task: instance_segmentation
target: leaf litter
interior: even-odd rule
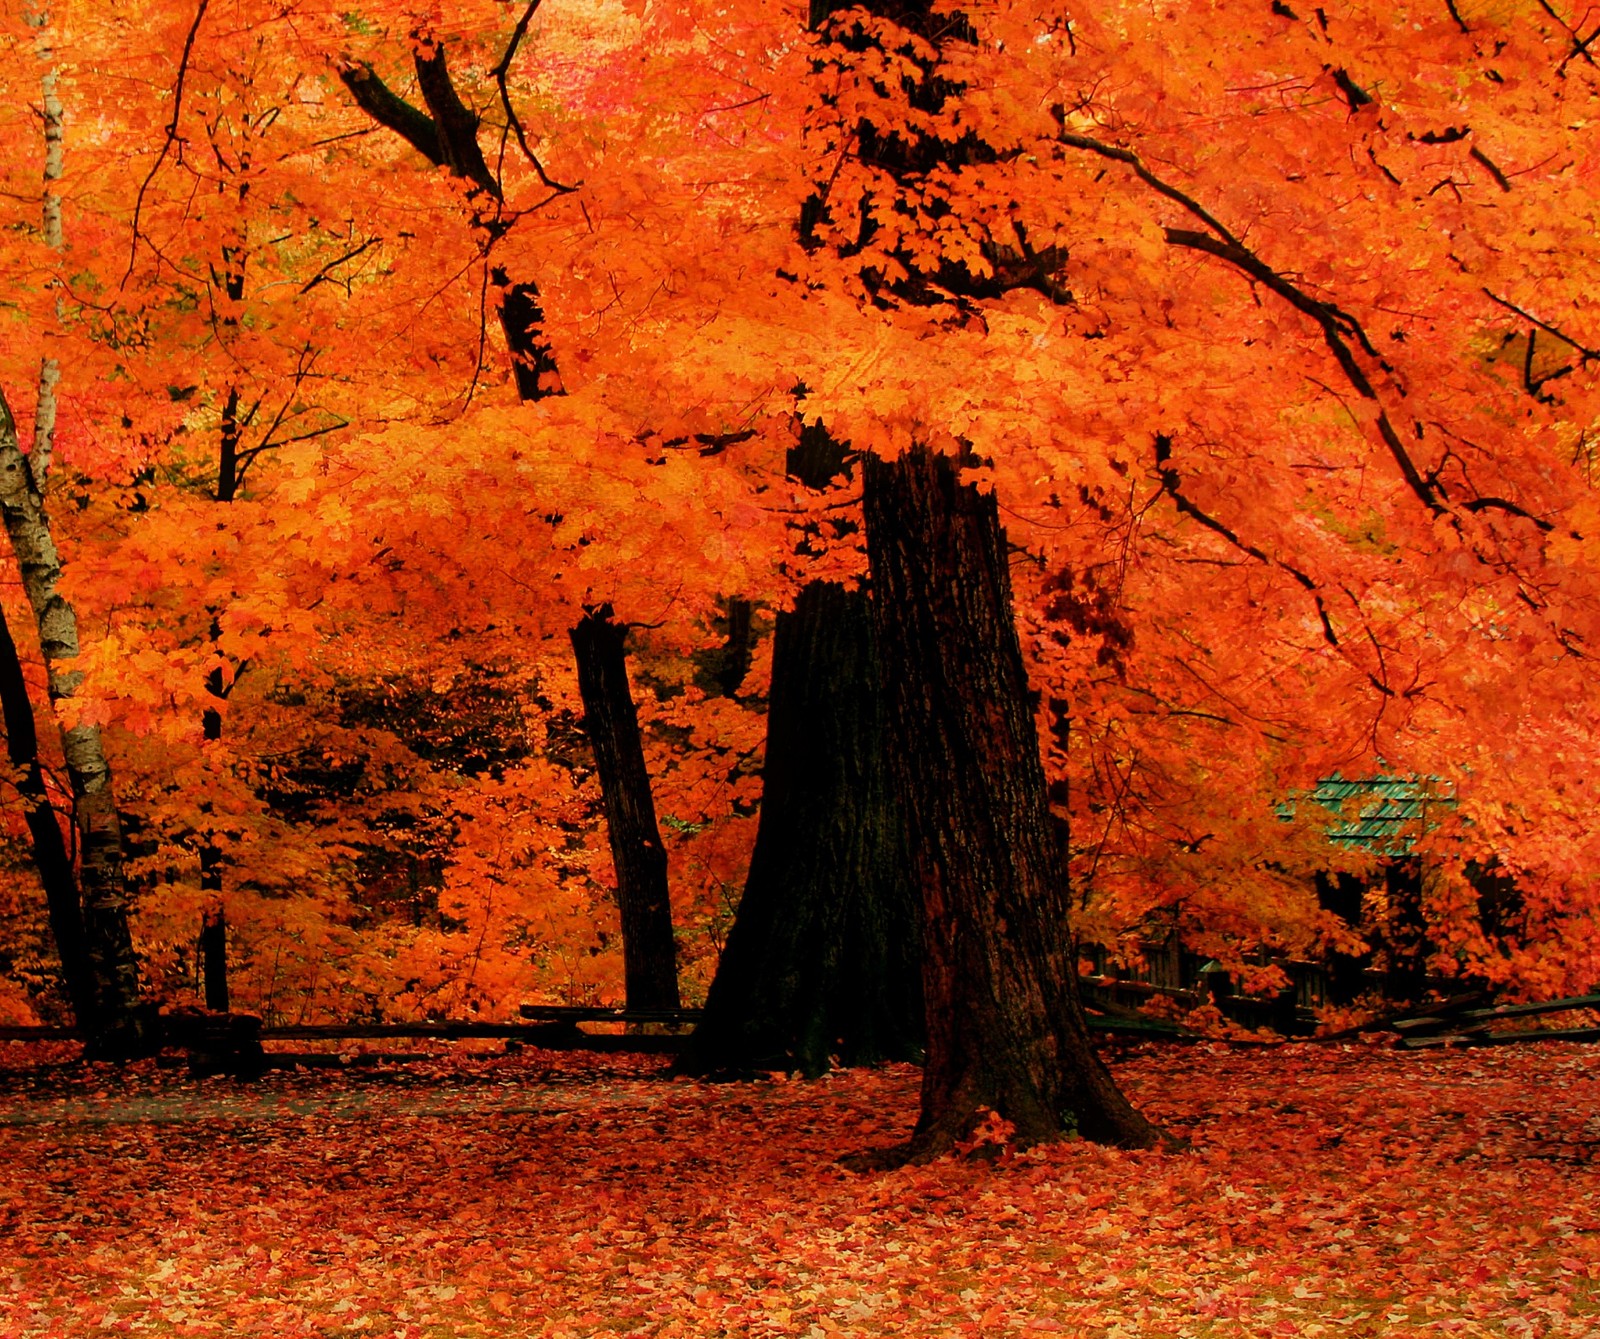
[[[166,1335],[601,1336],[1067,1335],[1111,1339],[1318,1335],[1494,1335],[1588,1339],[1600,1333],[1600,1053],[1561,1043],[1416,1055],[1367,1047],[1129,1047],[1112,1056],[1117,1079],[1148,1113],[1193,1143],[1184,1153],[1125,1153],[1077,1141],[1023,1151],[1007,1146],[1004,1122],[987,1122],[972,1155],[870,1176],[837,1167],[838,1155],[902,1139],[916,1117],[918,1072],[905,1065],[838,1073],[823,1080],[709,1084],[673,1079],[659,1056],[450,1053],[410,1064],[273,1072],[257,1084],[194,1078],[148,1061],[120,1069],[72,1063],[71,1047],[0,1046],[0,1336]]]

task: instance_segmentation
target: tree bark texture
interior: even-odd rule
[[[603,797],[615,872],[623,941],[626,1000],[629,1009],[675,1009],[679,1007],[676,953],[668,891],[666,853],[659,832],[635,709],[626,669],[625,626],[613,621],[609,605],[589,611],[569,632],[576,657],[585,729],[593,748]]]
[[[78,878],[85,936],[96,979],[98,1038],[88,1038],[93,1048],[108,1052],[137,1049],[143,1029],[139,1003],[139,972],[129,929],[129,895],[124,877],[121,827],[111,784],[111,773],[97,725],[80,723],[61,730],[66,766],[74,798],[79,841]],[[84,676],[71,666],[80,651],[76,614],[58,590],[61,568],[40,486],[19,446],[13,416],[0,395],[0,514],[18,562],[24,587],[34,613],[48,677],[48,693],[53,708],[74,696]]]
[[[0,610],[0,711],[3,715],[9,761],[14,770],[16,787],[22,800],[36,867],[45,893],[52,934],[60,958],[67,997],[80,1033],[87,1036],[98,1029],[98,1007],[93,964],[85,938],[79,890],[71,857],[55,809],[49,799],[38,754],[37,730],[21,662],[4,613]]]
[[[1067,885],[1050,821],[1033,711],[1014,623],[1006,544],[994,496],[960,484],[953,460],[919,448],[889,463],[868,455],[863,462],[864,508],[884,674],[890,687],[893,778],[909,821],[913,865],[922,900],[927,1049],[918,1126],[897,1160],[934,1158],[965,1137],[988,1108],[1014,1124],[1020,1144],[1077,1135],[1125,1147],[1148,1147],[1164,1137],[1128,1104],[1092,1048],[1078,994]]]
[[[885,765],[886,714],[867,592],[818,581],[802,588],[793,610],[779,613],[775,633],[762,808],[748,880],[706,1003],[705,1013],[680,1066],[689,1073],[782,1064],[815,1075],[835,1060],[848,1064],[921,1057],[920,931],[902,832]]]

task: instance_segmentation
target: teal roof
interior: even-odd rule
[[[1304,796],[1340,816],[1328,829],[1329,840],[1347,847],[1357,847],[1385,855],[1403,854],[1411,850],[1417,835],[1435,825],[1429,811],[1455,807],[1454,785],[1438,777],[1376,775],[1346,779],[1336,773],[1320,779]],[[1280,811],[1286,819],[1294,814],[1292,803]]]

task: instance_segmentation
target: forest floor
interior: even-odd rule
[[[467,1337],[1072,1335],[1107,1339],[1415,1335],[1600,1336],[1600,1048],[1556,1044],[1409,1054],[1370,1046],[1139,1046],[1113,1055],[1114,1072],[1141,1107],[1193,1143],[1185,1153],[1121,1153],[1078,1142],[862,1176],[837,1167],[836,1156],[903,1138],[916,1115],[917,1071],[901,1066],[801,1080],[712,1085],[669,1078],[662,1058],[458,1050],[418,1063],[271,1072],[259,1083],[189,1078],[180,1067],[77,1065],[68,1046],[0,1044],[0,1336],[359,1334],[424,1339]]]

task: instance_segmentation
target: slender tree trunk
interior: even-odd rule
[[[226,921],[224,891],[224,861],[214,830],[204,837],[199,856],[199,881],[203,905],[200,945],[205,1004],[208,1010],[226,1013],[229,1009],[229,990],[227,976]],[[203,714],[203,738],[207,744],[215,744],[221,736],[221,714],[217,708],[208,708]],[[219,668],[208,675],[207,684],[220,697],[213,684],[220,686],[221,672]],[[200,811],[209,818],[214,816],[214,806],[208,801],[202,801]]]
[[[139,1008],[139,973],[129,931],[128,892],[123,869],[121,828],[98,726],[81,722],[61,730],[66,766],[74,798],[79,840],[79,880],[85,937],[97,985],[96,1035],[86,1038],[92,1048],[105,1054],[131,1053],[141,1047],[146,1028]],[[52,708],[73,698],[84,676],[71,666],[80,651],[75,611],[57,590],[61,569],[41,491],[20,446],[9,407],[0,394],[0,511],[36,621],[48,676],[48,690]]]
[[[219,1013],[229,1013],[230,1005],[227,959],[227,933],[225,912],[220,902],[205,910],[199,941],[206,1010]]]
[[[1015,1125],[1019,1143],[1042,1142],[1075,1134],[1124,1147],[1146,1147],[1164,1139],[1122,1096],[1091,1046],[1078,994],[1066,879],[1050,820],[1031,700],[1013,620],[1006,542],[993,495],[959,483],[954,461],[920,447],[892,462],[864,459],[864,509],[884,668],[891,692],[892,767],[909,822],[914,868],[922,896],[928,1048],[918,1125],[908,1146],[872,1161],[925,1160],[950,1149],[990,1108]]]
[[[78,827],[78,891],[80,895],[82,940],[94,981],[94,1005],[87,1023],[79,1019],[90,1053],[125,1056],[146,1048],[150,1029],[139,1003],[139,974],[128,925],[128,892],[123,875],[121,828],[98,726],[80,723],[60,731]],[[53,455],[60,367],[48,353],[41,361],[32,451],[23,455],[10,406],[0,392],[0,512],[35,619],[46,668],[48,696],[53,710],[74,696],[84,676],[71,666],[80,649],[74,609],[57,591],[61,568],[45,507],[44,490]],[[41,84],[45,154],[40,236],[48,247],[59,250],[63,243],[62,216],[58,184],[63,174],[64,110],[59,100],[47,8],[31,12],[26,21],[38,30],[37,55],[44,65]],[[41,824],[34,841],[50,841]],[[69,918],[65,928],[70,938],[77,933]]]
[[[680,1066],[688,1073],[780,1063],[818,1074],[834,1060],[849,1064],[920,1057],[922,1044],[920,936],[899,819],[885,765],[885,713],[867,592],[820,581],[802,589],[793,610],[780,613],[776,625],[760,824],[745,891],[707,999],[705,1015]]]
[[[501,294],[499,317],[513,365],[513,374],[519,398],[526,403],[560,393],[559,372],[553,353],[540,336],[544,315],[537,287],[531,282],[513,282],[503,268],[495,267],[490,277]]]
[[[24,805],[35,863],[45,893],[52,933],[61,962],[63,981],[77,1027],[86,1036],[98,1031],[98,1011],[94,967],[85,938],[79,890],[71,858],[54,806],[50,803],[39,758],[36,725],[21,662],[4,615],[0,610],[0,706],[6,731],[8,759],[15,773],[15,783]]]
[[[613,621],[609,605],[588,611],[570,633],[576,657],[580,691],[585,710],[585,729],[594,749],[617,882],[617,899],[621,915],[627,1008],[668,1010],[679,1008],[676,955],[668,893],[666,853],[659,832],[626,665],[624,646],[626,628]]]
[[[242,434],[239,418],[240,392],[236,385],[230,386],[223,408],[219,432],[219,465],[215,499],[219,503],[230,503],[236,498],[240,481],[239,458]],[[229,291],[236,302],[242,296],[242,290],[238,296]],[[230,319],[225,325],[235,324]]]

